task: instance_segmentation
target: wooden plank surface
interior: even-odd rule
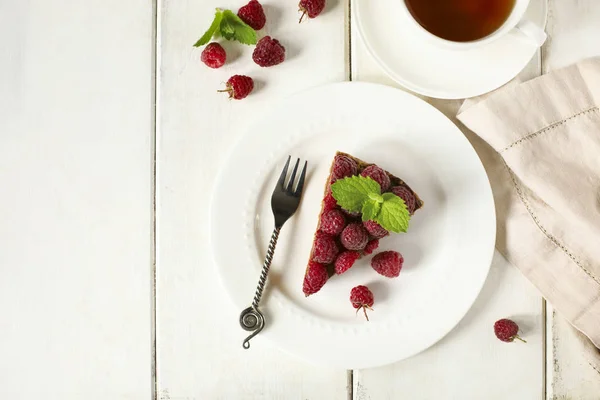
[[[10,400],[53,399],[62,400],[151,399],[152,392],[152,92],[153,9],[151,0],[28,1],[0,1],[0,234],[0,398]]]
[[[310,87],[345,79],[344,42],[344,5],[338,1],[329,1],[326,11],[318,18],[298,25],[297,2],[262,1],[267,13],[267,25],[261,35],[270,34],[286,47],[287,60],[272,68],[259,68],[251,59],[252,47],[231,42],[223,43],[232,60],[219,70],[210,70],[200,62],[200,50],[191,47],[211,21],[215,6],[237,9],[244,1],[217,3],[206,1],[163,1],[161,9],[159,107],[157,198],[157,330],[158,384],[160,399],[182,400],[243,399],[335,400],[347,398],[346,371],[310,365],[289,356],[258,337],[253,340],[251,350],[243,350],[241,344],[246,333],[238,325],[239,309],[232,306],[219,282],[210,249],[209,204],[216,173],[229,149],[244,132],[246,122],[259,116],[280,98]],[[242,101],[229,101],[224,94],[215,92],[234,73],[252,76],[257,84],[255,92]]]
[[[584,355],[582,345],[573,327],[552,308],[548,306],[548,331],[547,351],[548,357],[547,371],[548,399],[555,400],[600,400],[600,372],[595,370],[590,364]]]
[[[87,0],[0,2],[0,244],[0,377],[0,399],[148,399],[152,397],[152,290],[153,24],[152,1]],[[351,39],[344,35],[345,1],[329,0],[327,12],[317,19],[298,26],[295,4],[264,0],[269,21],[264,33],[280,38],[288,50],[288,61],[277,67],[262,70],[250,61],[251,48],[231,43],[225,45],[233,60],[221,70],[210,71],[199,62],[199,51],[191,48],[212,15],[214,6],[237,8],[238,2],[220,3],[165,0],[159,3],[159,50],[157,256],[157,307],[158,397],[162,399],[345,399],[349,393],[359,400],[455,398],[468,399],[540,399],[544,391],[544,330],[542,301],[537,291],[497,254],[485,288],[471,311],[450,335],[422,354],[387,367],[353,372],[353,387],[347,388],[347,372],[307,365],[258,340],[250,353],[241,350],[237,311],[220,289],[209,250],[208,204],[216,170],[233,142],[242,134],[245,121],[261,113],[274,100],[312,86],[346,79],[350,66],[344,55],[352,50],[352,78],[394,85],[371,60],[355,33]],[[600,32],[600,4],[593,0],[550,0],[549,39],[542,52],[542,63],[534,60],[522,75],[525,79],[600,53],[596,38]],[[585,360],[570,326],[549,308],[547,323],[547,399],[599,400],[600,377]],[[513,316],[525,326],[528,345],[507,347],[492,338],[491,323],[502,316]],[[258,90],[242,102],[228,101],[214,91],[235,72],[255,76]],[[461,102],[428,100],[451,117]]]
[[[547,73],[586,58],[600,55],[597,39],[600,35],[600,2],[593,0],[567,1],[563,0],[550,0],[547,30],[549,38],[543,49],[543,72]],[[593,369],[583,354],[580,341],[570,324],[549,306],[548,308],[547,332],[548,336],[547,344],[548,350],[547,373],[548,399],[557,400],[600,400],[600,372]]]

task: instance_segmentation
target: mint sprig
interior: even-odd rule
[[[360,176],[353,176],[338,180],[331,186],[333,196],[341,207],[351,212],[361,212],[364,203],[368,198],[369,193],[373,193],[380,194],[381,189],[379,184],[371,178],[367,178]]]
[[[388,231],[397,232],[406,232],[409,226],[410,214],[403,199],[392,193],[385,193],[381,194],[381,189],[379,184],[369,177],[357,176],[351,176],[337,181],[331,185],[332,194],[338,205],[346,210],[350,212],[361,212],[363,221],[371,220],[376,222]]]
[[[383,200],[380,211],[374,219],[374,221],[389,231],[398,232],[407,232],[409,226],[410,214],[403,199],[392,193],[386,193],[382,194]]]
[[[219,28],[222,20],[223,14],[221,10],[217,9],[213,20],[210,26],[206,32],[202,36],[194,45],[195,47],[199,47],[208,43],[213,36]]]
[[[229,10],[216,9],[215,16],[209,28],[194,45],[196,48],[202,46],[208,43],[213,36],[221,36],[227,40],[236,40],[243,44],[252,45],[257,43],[257,35],[255,30],[239,18],[236,14]]]

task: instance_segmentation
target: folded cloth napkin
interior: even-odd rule
[[[600,58],[592,58],[524,83],[515,82],[483,98],[466,100],[460,110],[457,118],[488,144],[474,142],[488,173],[495,198],[497,217],[497,249],[531,281],[558,312],[583,334],[585,351],[592,366],[600,373],[600,111]]]

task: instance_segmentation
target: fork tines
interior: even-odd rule
[[[294,182],[296,177],[297,171],[300,161],[300,159],[297,159],[289,180],[287,186],[285,185],[289,164],[292,156],[288,156],[288,158],[278,181],[277,188],[290,194],[297,196],[299,196],[302,192],[304,184],[307,167],[307,161],[305,161],[304,166],[300,174],[295,190],[294,189]]]

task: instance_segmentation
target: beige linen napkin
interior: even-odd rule
[[[457,118],[487,143],[476,146],[488,173],[494,194],[497,214],[497,249],[528,278],[561,315],[588,338],[586,343],[582,342],[591,364],[600,374],[600,248],[600,58],[593,58],[524,83],[514,82],[484,98],[465,101]]]

